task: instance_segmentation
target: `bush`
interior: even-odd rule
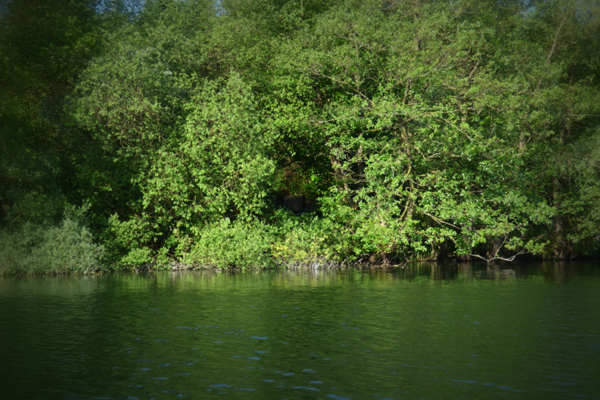
[[[278,265],[290,267],[315,267],[321,265],[330,264],[335,262],[334,254],[329,242],[331,235],[326,234],[329,230],[324,221],[312,216],[298,218],[296,217],[284,218],[279,228],[279,240],[273,244],[272,249],[273,256]]]
[[[104,247],[93,243],[91,233],[77,218],[76,212],[66,211],[62,220],[58,226],[48,226],[30,223],[26,223],[13,232],[0,231],[0,273],[44,273],[87,272],[102,269],[101,262],[104,256]]]
[[[259,222],[244,222],[238,221],[232,222],[227,218],[207,226],[200,232],[200,236],[190,252],[183,257],[183,263],[192,266],[227,268],[237,267],[243,269],[247,268],[274,267],[275,263],[271,253],[272,244],[275,239],[273,229]]]

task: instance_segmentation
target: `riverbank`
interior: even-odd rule
[[[566,268],[570,266],[582,263],[600,263],[600,258],[588,258],[576,260],[559,261],[553,260],[544,260],[538,257],[521,258],[511,262],[498,260],[493,262],[486,262],[479,259],[467,260],[446,259],[442,261],[424,260],[417,260],[395,264],[391,263],[349,262],[343,263],[325,262],[303,263],[283,263],[279,265],[264,267],[259,266],[242,268],[233,266],[223,268],[207,265],[190,265],[179,262],[175,262],[168,265],[154,265],[150,264],[138,267],[115,269],[107,266],[91,270],[64,271],[56,270],[43,270],[29,271],[0,269],[0,277],[37,276],[61,276],[78,275],[99,276],[115,274],[135,274],[200,272],[231,273],[281,271],[281,272],[290,271],[311,273],[316,272],[354,270],[375,272],[374,271],[410,270],[423,267],[437,269],[446,268],[462,270],[472,268],[495,270],[518,268],[528,264],[538,265],[547,264],[558,265]]]

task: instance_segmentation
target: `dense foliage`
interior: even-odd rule
[[[596,0],[420,1],[211,0],[100,1],[86,0],[45,2],[10,0],[0,10],[0,185],[1,225],[0,270],[51,270],[87,270],[100,268],[169,267],[177,263],[218,267],[332,264],[359,261],[398,263],[405,260],[451,258],[513,259],[522,253],[562,259],[597,254],[600,245],[600,5]],[[285,206],[288,198],[303,199],[306,213]]]

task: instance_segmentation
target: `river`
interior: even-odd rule
[[[5,399],[356,399],[600,399],[600,264],[588,262],[486,265],[420,265],[406,268],[362,270],[358,269],[303,271],[192,272],[0,278],[0,392]]]

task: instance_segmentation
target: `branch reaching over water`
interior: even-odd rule
[[[508,258],[501,257],[496,255],[492,258],[486,258],[482,256],[475,254],[469,254],[469,256],[475,257],[484,260],[488,263],[498,260],[506,261],[510,262],[514,261],[517,256],[521,255],[526,253],[526,251],[522,251]]]

